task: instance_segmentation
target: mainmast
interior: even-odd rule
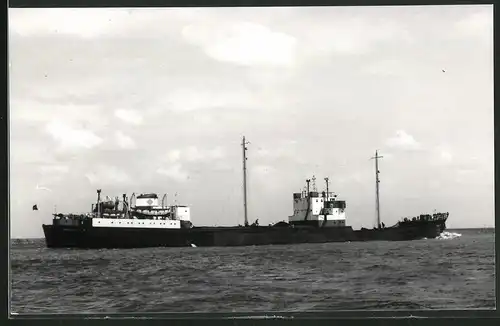
[[[246,163],[247,159],[246,154],[247,149],[246,145],[250,143],[246,141],[244,135],[243,137],[242,143],[243,157],[243,185],[244,205],[244,222],[245,226],[248,226],[248,220],[247,199],[247,192],[246,173]]]
[[[377,227],[379,228],[381,227],[380,214],[380,210],[379,191],[379,182],[380,184],[379,174],[380,172],[378,168],[378,159],[384,157],[378,155],[378,151],[376,149],[375,157],[372,157],[372,159],[375,159],[375,163],[376,181],[376,201],[377,221]]]

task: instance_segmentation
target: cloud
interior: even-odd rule
[[[251,107],[252,104],[255,103],[255,95],[251,94],[248,90],[244,90],[238,89],[229,85],[225,87],[217,89],[210,89],[206,87],[202,89],[195,87],[175,90],[166,94],[162,100],[170,110],[179,111],[191,111],[209,108],[218,108],[222,107],[229,108],[238,108],[238,109]],[[193,119],[200,121],[201,117],[196,117]],[[212,121],[205,119],[205,123]]]
[[[477,179],[482,179],[480,175],[480,171],[477,170],[472,168],[457,168],[455,171],[455,176],[454,180],[455,182],[464,184],[469,185],[473,183],[477,182]]]
[[[170,150],[164,157],[164,161],[171,163],[181,161],[193,163],[193,162],[218,160],[225,157],[225,152],[223,148],[218,146],[214,148],[204,150],[199,148],[195,146],[189,146],[182,150],[178,149]]]
[[[435,166],[447,166],[456,165],[457,163],[458,162],[454,162],[454,156],[452,152],[449,147],[449,146],[442,145],[434,148],[430,154],[430,163]]]
[[[189,178],[189,174],[184,170],[183,169],[181,164],[175,164],[167,168],[158,168],[157,171],[158,174],[164,175],[178,182],[184,182],[188,180]]]
[[[476,174],[478,171],[475,169],[470,168],[462,169],[459,168],[457,171],[458,174],[463,175],[469,175]]]
[[[442,182],[440,180],[434,179],[432,179],[427,181],[428,186],[430,189],[434,189],[437,190],[442,189]],[[418,196],[417,197],[418,199]]]
[[[194,21],[209,20],[220,20],[217,13],[206,8],[48,8],[9,8],[9,32],[25,37],[36,36],[43,36],[48,34],[78,37],[84,39],[103,37],[110,39],[115,38],[123,39],[138,36],[142,38],[161,37],[178,33],[179,25]]]
[[[120,131],[116,131],[115,134],[115,139],[119,147],[123,149],[132,149],[136,148],[136,145],[134,140],[130,137],[126,135],[122,132]]]
[[[275,159],[284,158],[291,159],[291,158],[295,159],[297,155],[295,154],[297,153],[296,142],[292,141],[286,141],[282,142],[272,145],[265,146],[267,145],[257,147],[255,151],[256,155],[264,158]]]
[[[205,154],[196,147],[194,146],[189,146],[183,153],[182,157],[186,160],[191,162],[198,161],[204,158]]]
[[[143,120],[141,115],[137,112],[133,110],[131,110],[119,109],[114,112],[115,116],[120,119],[127,123],[135,125],[139,125],[142,124]]]
[[[178,161],[181,157],[181,151],[177,149],[176,149],[168,152],[166,156],[166,160],[173,163]]]
[[[212,149],[210,149],[205,151],[205,156],[210,160],[216,160],[221,159],[225,157],[225,152],[223,148],[218,146]]]
[[[112,166],[108,166],[100,165],[93,171],[86,173],[85,176],[89,181],[93,185],[99,185],[97,186],[106,185],[113,185],[117,183],[125,183],[131,180],[128,174],[124,171],[116,167]]]
[[[166,168],[162,167],[158,168],[156,172],[159,174],[164,175],[178,182],[184,182],[190,179],[190,171],[193,170],[189,168],[184,168],[183,164],[189,164],[191,168],[196,163],[205,163],[210,162],[211,170],[224,170],[228,167],[220,160],[225,157],[225,152],[223,148],[218,146],[211,149],[200,149],[195,146],[189,146],[183,149],[172,149],[163,157],[163,161],[169,165]]]
[[[37,184],[35,188],[37,190],[42,190],[52,192],[52,190],[46,187],[42,186],[41,186]]]
[[[450,148],[449,146],[438,146],[432,151],[431,160],[431,165],[445,167],[447,171],[453,171],[459,176],[470,176],[470,175],[485,171],[483,161],[474,156],[468,156],[469,152],[461,152],[461,156],[456,156]]]
[[[460,36],[483,37],[492,40],[493,32],[493,10],[487,10],[473,13],[462,19],[454,24],[455,30]]]
[[[51,33],[76,36],[88,38],[104,35],[121,30],[129,18],[129,13],[125,10],[116,8],[103,10],[97,10],[90,8],[74,8],[70,9],[66,8],[34,9],[17,9],[9,9],[9,30],[22,36],[41,35]]]
[[[44,165],[40,167],[40,172],[43,174],[64,174],[69,172],[69,167],[65,165]]]
[[[283,181],[282,177],[282,171],[270,165],[264,164],[257,164],[249,167],[247,175],[247,181],[249,184],[249,189],[251,194],[268,192],[275,193],[283,190],[282,185]],[[256,195],[251,195],[252,197]],[[252,190],[255,189],[255,192]]]
[[[399,76],[404,74],[408,74],[411,70],[412,66],[410,65],[404,65],[401,61],[393,59],[387,59],[372,63],[365,67],[363,70],[369,74],[385,76]]]
[[[442,150],[439,155],[439,158],[441,162],[447,164],[452,162],[453,160],[453,156],[449,151],[443,150]]]
[[[57,183],[65,179],[70,171],[70,169],[67,165],[55,164],[46,164],[39,167],[39,171],[41,176],[38,180],[41,184],[45,184],[52,185]]]
[[[258,156],[275,156],[272,154],[274,153],[269,150],[265,148],[261,147],[260,147],[255,151]]]
[[[102,143],[102,139],[89,130],[81,129],[77,129],[71,128],[68,124],[55,120],[54,120],[47,125],[45,130],[59,143],[62,149],[83,148],[89,149],[99,145]]]
[[[253,172],[251,173],[261,176],[270,174],[274,169],[273,167],[265,165],[257,165],[253,167],[252,167],[251,171]]]
[[[47,103],[33,99],[11,99],[9,105],[11,120],[15,123],[20,121],[41,123],[46,122],[50,122],[54,119],[63,124],[90,126],[99,127],[107,125],[107,119],[102,114],[101,107],[94,105],[89,105],[69,103],[61,104],[51,102]]]
[[[206,54],[216,60],[247,66],[288,66],[293,64],[295,59],[295,54],[296,40],[291,36],[284,33],[275,32],[271,31],[268,27],[254,23],[246,22],[232,23],[213,25],[189,25],[183,29],[182,33],[185,39],[195,44],[202,46]]]
[[[397,149],[406,150],[417,150],[421,149],[421,145],[410,135],[408,134],[403,130],[398,130],[395,136],[391,138],[388,139],[386,143],[389,147]]]
[[[374,178],[374,172],[372,175],[371,171],[359,171],[345,174],[339,174],[339,176],[330,179],[331,183],[334,187],[343,186],[336,189],[340,189],[347,186],[355,183],[359,184],[364,185],[370,184]],[[385,153],[384,156],[385,159]]]
[[[363,54],[371,51],[377,45],[387,42],[411,42],[412,38],[404,26],[396,22],[382,21],[374,21],[369,19],[337,17],[339,18],[321,23],[313,23],[307,27],[307,31],[301,39],[301,52],[312,56],[335,54],[341,55],[356,54]]]

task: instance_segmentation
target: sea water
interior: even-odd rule
[[[13,240],[11,248],[11,311],[18,313],[169,312],[241,312],[376,309],[495,309],[494,229],[474,230],[446,231],[436,239],[401,242],[363,242],[212,248],[193,247],[177,248],[155,248],[119,250],[46,249],[43,240]]]

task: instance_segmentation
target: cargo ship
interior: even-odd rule
[[[288,221],[282,221],[266,226],[259,225],[258,220],[249,225],[247,214],[246,155],[248,143],[243,136],[243,173],[244,225],[228,227],[218,226],[194,226],[191,220],[190,207],[183,205],[167,205],[165,194],[161,199],[156,193],[132,194],[130,200],[126,194],[119,197],[101,199],[101,189],[97,190],[97,203],[92,204],[90,212],[83,214],[71,214],[53,213],[52,224],[42,225],[47,247],[52,248],[121,248],[166,247],[243,246],[360,241],[405,241],[438,237],[445,229],[449,213],[422,214],[416,217],[402,219],[393,226],[387,227],[380,219],[379,186],[380,181],[379,176],[378,159],[382,157],[375,153],[376,201],[377,225],[371,229],[363,228],[356,230],[347,224],[346,201],[339,199],[337,195],[329,190],[329,179],[325,177],[325,189],[321,192],[317,191],[315,177],[307,179],[303,192],[293,193],[293,214],[288,217]]]

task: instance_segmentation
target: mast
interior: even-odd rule
[[[246,172],[246,163],[247,159],[246,154],[247,149],[246,145],[250,143],[246,141],[244,135],[243,137],[242,143],[243,159],[243,187],[244,207],[244,225],[248,227],[248,219],[247,198],[247,191]]]
[[[376,181],[376,201],[377,221],[377,226],[379,229],[381,225],[380,216],[380,209],[379,190],[379,182],[380,184],[379,174],[380,172],[378,168],[378,159],[384,157],[378,155],[378,150],[376,150],[375,157],[372,157],[372,159],[375,159],[375,163]]]
[[[326,201],[329,201],[329,178],[328,177],[324,178],[324,179],[326,183]]]

